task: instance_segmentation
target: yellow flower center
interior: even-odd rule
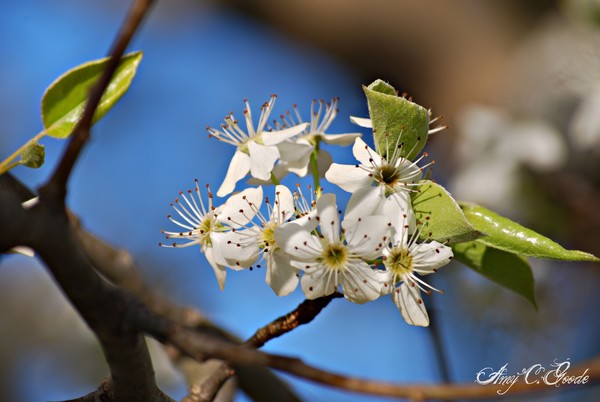
[[[348,252],[346,247],[341,243],[326,243],[324,246],[321,257],[319,257],[318,261],[324,264],[327,268],[335,270],[343,271],[345,267],[348,260]]]
[[[274,234],[276,229],[277,225],[274,221],[263,228],[262,231],[261,235],[262,239],[261,239],[263,247],[272,247],[276,246],[276,242]]]
[[[385,261],[386,268],[392,272],[396,276],[401,276],[405,274],[410,274],[413,270],[413,259],[408,250],[401,248],[393,248],[390,254]]]
[[[385,162],[382,166],[378,167],[375,173],[375,179],[380,183],[388,187],[392,187],[398,184],[400,177],[399,171],[394,166]]]
[[[207,214],[201,222],[197,229],[200,240],[202,245],[209,248],[212,244],[210,238],[210,233],[215,230],[217,222],[211,214]]]

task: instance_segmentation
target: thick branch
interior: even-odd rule
[[[126,250],[114,248],[83,229],[74,215],[71,215],[71,221],[84,250],[98,271],[105,276],[112,282],[129,290],[135,295],[152,311],[184,326],[193,328],[198,331],[215,336],[234,343],[241,343],[239,339],[215,326],[196,310],[189,308],[178,306],[146,284],[140,273],[141,271],[130,254]],[[280,402],[298,402],[299,398],[294,394],[291,388],[266,368],[253,366],[253,367],[234,367],[239,387],[254,400],[276,400]],[[212,373],[216,373],[216,377],[225,380],[231,373],[231,368],[222,361],[220,365],[210,364],[210,372],[204,363],[197,363],[186,357],[179,357],[171,353],[173,359],[180,360],[180,366],[186,373],[186,377],[191,386],[191,397],[201,400],[208,395],[214,395],[221,387],[216,385]]]
[[[134,34],[137,30],[153,1],[149,0],[135,0],[121,28],[109,53],[110,57],[101,77],[91,91],[82,116],[75,128],[68,145],[59,163],[48,182],[39,189],[40,197],[59,204],[64,204],[67,182],[76,161],[89,138],[93,117],[103,94],[119,64],[119,62]]]

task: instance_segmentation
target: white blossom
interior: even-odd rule
[[[381,284],[376,273],[368,263],[381,255],[383,245],[388,238],[391,224],[388,218],[381,216],[365,216],[348,227],[345,233],[340,230],[339,215],[334,194],[323,194],[318,200],[316,206],[317,215],[315,219],[319,222],[320,236],[314,235],[307,229],[293,222],[282,225],[275,230],[276,243],[291,257],[291,264],[304,272],[300,282],[306,298],[313,299],[331,294],[341,285],[345,297],[352,302],[361,303],[376,299],[381,293]]]
[[[209,136],[214,137],[223,142],[236,146],[236,151],[232,159],[224,180],[217,193],[220,197],[228,195],[235,189],[236,183],[250,173],[254,177],[261,180],[268,180],[280,153],[276,145],[305,130],[308,124],[301,124],[275,131],[265,131],[269,116],[273,108],[276,98],[274,94],[269,101],[263,104],[257,126],[255,128],[249,103],[245,100],[246,107],[244,112],[246,131],[243,131],[232,113],[225,117],[225,124],[221,125],[221,131],[208,126]]]
[[[179,232],[162,231],[168,239],[182,239],[188,242],[182,243],[174,242],[167,244],[159,244],[164,247],[188,247],[198,244],[213,269],[221,290],[224,288],[227,262],[222,254],[222,248],[226,232],[236,229],[245,225],[254,217],[252,211],[241,212],[242,209],[250,203],[260,206],[262,199],[262,188],[249,188],[231,197],[222,205],[218,207],[213,206],[213,196],[207,184],[208,202],[205,204],[201,196],[198,182],[196,179],[195,191],[188,190],[187,195],[183,192],[179,192],[180,198],[176,198],[171,205],[177,213],[178,218],[168,215],[168,219],[183,229]]]
[[[428,154],[424,154],[413,163],[400,155],[402,144],[398,144],[389,158],[383,158],[371,148],[361,139],[357,138],[353,147],[353,154],[360,163],[355,165],[345,165],[333,163],[325,175],[328,181],[337,185],[352,195],[348,204],[345,217],[348,222],[356,219],[360,216],[383,214],[387,215],[390,208],[395,210],[399,209],[403,211],[410,209],[410,193],[422,177],[422,169],[416,164]]]
[[[319,144],[323,142],[327,144],[346,146],[351,144],[356,138],[360,137],[361,133],[327,134],[326,132],[338,113],[337,106],[340,98],[333,98],[330,102],[318,101],[314,100],[311,105],[310,123],[303,131],[288,140],[277,144],[281,155],[280,162],[282,175],[291,172],[301,177],[306,176],[309,170],[310,155],[318,147],[317,159],[319,168],[323,169],[321,176],[332,161],[331,155],[326,151],[320,148]],[[298,108],[294,104],[292,113],[288,112],[281,116],[281,123],[276,123],[278,127],[292,127],[304,123],[303,119]]]
[[[417,243],[420,231],[418,230],[409,235],[412,230],[410,214],[403,214],[401,219],[396,223],[392,241],[387,244],[383,252],[385,271],[378,273],[383,285],[382,294],[391,294],[392,299],[398,308],[407,323],[418,326],[429,326],[429,318],[424,303],[420,296],[421,290],[429,295],[431,289],[440,292],[418,277],[436,272],[438,268],[449,263],[453,256],[452,249],[436,241]]]
[[[289,189],[282,185],[277,185],[275,189],[275,195],[272,202],[266,197],[267,212],[266,216],[262,214],[256,205],[248,204],[243,211],[250,211],[259,220],[258,224],[251,222],[250,227],[229,233],[223,246],[223,255],[230,266],[235,269],[244,269],[252,266],[264,258],[267,268],[266,281],[278,295],[283,296],[292,292],[298,286],[298,270],[290,264],[288,256],[278,247],[274,234],[276,229],[295,215],[295,210],[293,196]],[[260,264],[256,265],[260,269]]]

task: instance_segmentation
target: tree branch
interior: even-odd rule
[[[277,319],[256,331],[243,345],[258,349],[271,339],[278,337],[292,330],[301,325],[311,322],[330,301],[335,298],[344,297],[341,293],[336,292],[331,295],[312,300],[306,300],[291,312]],[[216,367],[212,375],[205,380],[200,387],[201,392],[199,401],[210,401],[209,396],[215,394],[233,372],[233,367],[223,362],[220,366]]]
[[[280,336],[292,330],[301,325],[311,322],[329,303],[334,298],[344,297],[341,293],[335,292],[330,295],[311,300],[306,300],[291,312],[277,319],[256,331],[254,335],[247,340],[244,344],[255,348],[260,348],[267,342],[272,339]]]
[[[123,400],[162,400],[156,396],[141,398],[132,391],[134,384],[142,385],[142,389],[146,388],[149,375],[148,366],[141,362],[147,362],[147,356],[140,352],[137,331],[143,331],[163,342],[170,344],[199,361],[212,357],[242,366],[268,366],[319,383],[355,392],[392,397],[411,398],[416,400],[429,399],[478,399],[499,397],[496,386],[464,385],[400,385],[345,376],[329,372],[307,365],[298,359],[264,353],[247,347],[239,346],[159,317],[142,306],[131,294],[110,286],[93,273],[91,264],[77,248],[72,235],[69,231],[70,226],[66,218],[57,217],[55,212],[48,212],[41,203],[26,211],[21,208],[19,198],[3,185],[0,189],[0,227],[18,218],[16,226],[22,229],[14,233],[0,232],[0,244],[3,250],[20,244],[14,241],[29,240],[24,244],[34,248],[38,251],[77,308],[100,339],[112,372],[113,368],[122,376],[111,383],[116,395],[120,393],[128,395]],[[556,390],[544,384],[528,384],[521,382],[511,387],[511,395]],[[600,380],[600,357],[572,369],[572,373],[579,373],[588,368],[590,383]],[[130,377],[139,377],[139,372],[144,372],[145,380]]]
[[[85,252],[99,272],[105,276],[112,282],[129,290],[135,295],[151,310],[157,314],[187,327],[191,327],[200,332],[212,335],[234,343],[241,343],[241,340],[211,323],[197,310],[176,305],[147,285],[140,274],[141,270],[135,263],[134,259],[126,250],[114,248],[83,229],[75,216],[71,214],[71,221],[78,238]],[[266,368],[258,367],[235,367],[236,376],[241,389],[254,400],[276,400],[280,402],[296,402],[300,401],[288,385]],[[215,387],[212,373],[219,371],[216,376],[221,379],[225,374],[229,375],[232,369],[225,363],[205,365],[206,362],[199,363],[171,352],[171,359],[180,362],[179,366],[183,370],[190,385],[190,397],[194,397],[199,400],[207,395],[214,395],[220,387]]]
[[[109,84],[112,77],[119,64],[120,59],[154,0],[135,0],[121,28],[109,53],[110,57],[101,77],[91,91],[82,116],[76,126],[66,149],[60,161],[49,180],[39,190],[40,197],[58,205],[64,205],[67,189],[67,182],[73,168],[84,146],[88,141],[93,117],[103,94]]]

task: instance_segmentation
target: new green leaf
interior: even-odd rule
[[[68,71],[52,83],[47,89],[43,96],[41,104],[42,118],[46,135],[57,138],[67,138],[72,132],[75,125],[82,115],[91,89],[101,76],[108,61],[108,57],[83,64]],[[93,119],[94,123],[103,117],[122,96],[128,89],[132,81],[142,57],[142,52],[135,52],[122,57],[121,61],[101,99]]]
[[[456,244],[452,245],[453,252],[455,258],[480,274],[500,285],[522,296],[537,308],[535,297],[534,280],[530,266],[526,259],[514,254],[488,246],[480,239],[475,241]]]
[[[425,227],[421,230],[421,238],[424,239],[428,238],[443,242],[453,243],[470,241],[483,236],[469,222],[456,202],[446,190],[441,186],[428,180],[423,180],[420,185],[417,192],[411,193],[412,205],[418,220],[425,223]]]
[[[19,163],[22,165],[32,168],[38,168],[42,166],[44,162],[45,158],[45,146],[35,142],[30,142],[27,146],[21,153]]]
[[[376,149],[379,154],[385,157],[393,153],[395,148],[401,144],[400,155],[412,160],[416,157],[426,144],[429,126],[429,113],[425,108],[402,97],[398,97],[394,88],[381,80],[377,80],[367,87],[363,87],[368,103],[369,113],[372,123]]]
[[[460,203],[463,211],[469,222],[478,230],[488,235],[480,239],[481,243],[503,250],[522,255],[540,258],[545,258],[563,260],[590,261],[600,261],[598,258],[591,254],[582,251],[572,250],[568,250],[546,237],[511,220],[501,216],[483,207],[474,204],[466,203]]]

